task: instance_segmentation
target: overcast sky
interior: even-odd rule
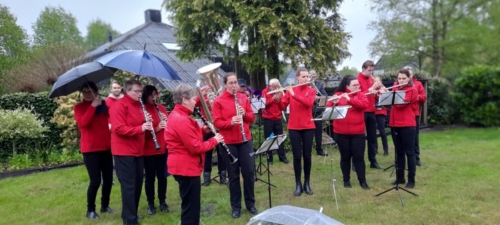
[[[8,6],[11,13],[17,17],[17,23],[23,27],[31,36],[32,32],[32,26],[45,6],[63,7],[66,11],[71,13],[77,20],[77,26],[84,37],[87,32],[87,25],[94,19],[99,18],[104,21],[111,24],[113,28],[117,30],[122,34],[144,23],[144,11],[147,9],[162,9],[162,19],[164,23],[168,23],[165,10],[161,6],[163,0],[2,0],[0,4]],[[344,0],[340,12],[346,20],[345,25],[345,30],[353,36],[349,43],[349,50],[352,55],[352,57],[345,60],[339,68],[340,69],[344,66],[355,67],[360,71],[361,64],[370,57],[367,48],[369,41],[374,37],[375,33],[367,28],[368,21],[375,19],[375,15],[371,13],[369,9],[368,0]],[[376,61],[379,59],[371,59]]]

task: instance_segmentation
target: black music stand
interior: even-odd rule
[[[347,113],[350,106],[338,106],[336,107],[327,107],[319,117],[313,119],[313,121],[328,121],[333,120],[342,119],[346,118]],[[324,160],[324,165],[326,161],[326,155],[325,153]],[[337,147],[336,142],[334,148]]]
[[[254,114],[260,115],[259,123],[257,124],[258,128],[257,127],[258,132],[257,139],[257,143],[260,144],[261,142],[260,137],[262,126],[262,117],[261,115],[262,111],[261,109],[265,108],[265,98],[253,98],[250,100],[252,108]],[[255,165],[255,161],[254,163],[255,173],[259,173],[261,176],[267,171],[269,171],[269,165],[266,166],[262,161],[262,157],[263,156],[259,155],[259,161],[258,165]],[[257,178],[255,174],[256,180],[262,180]],[[258,150],[254,148],[254,152]],[[265,168],[264,172],[261,168]]]
[[[283,135],[277,135],[269,138],[264,141],[260,147],[255,153],[251,153],[251,156],[259,155],[269,152],[267,151],[277,150],[284,140],[286,140],[287,136],[286,134],[281,134]],[[270,183],[270,172],[271,171],[267,170],[268,180],[268,182],[263,181],[263,182],[268,184],[268,189],[269,205],[270,209],[272,207],[271,200],[271,186],[276,187],[276,186]],[[267,161],[267,166],[269,166],[269,161]]]
[[[403,91],[392,91],[394,92],[390,92],[382,93],[382,95],[379,99],[378,105],[381,106],[390,106],[395,105],[410,104],[404,101],[405,96],[405,92]],[[404,208],[404,204],[400,190],[402,190],[406,192],[415,196],[419,196],[418,195],[404,188],[400,187],[399,188],[399,184],[396,180],[396,184],[395,186],[380,193],[374,196],[377,197],[392,190],[396,190],[398,193],[401,203]],[[384,170],[384,171],[391,167],[394,167],[397,171],[397,150],[395,150],[395,163],[391,166],[385,169]]]

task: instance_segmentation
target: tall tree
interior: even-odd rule
[[[418,59],[420,66],[424,67],[429,64],[428,68],[432,76],[441,76],[445,68],[449,69],[448,73],[457,69],[452,67],[458,62],[466,63],[474,61],[474,55],[469,55],[467,59],[461,58],[465,54],[459,54],[473,44],[478,42],[468,34],[473,26],[467,26],[471,19],[485,12],[489,5],[499,0],[490,1],[486,0],[401,0],[397,1],[371,0],[373,10],[379,14],[377,20],[370,23],[370,27],[378,32],[376,36],[370,43],[370,51],[373,56],[387,55],[386,61],[395,63],[412,59]]]
[[[10,13],[9,8],[0,4],[0,79],[4,77],[8,70],[21,63],[25,61],[27,57],[27,53],[29,52],[28,41],[26,32],[18,25],[16,23],[17,19],[14,15]],[[1,86],[4,82],[0,82],[0,92],[1,93],[3,88]]]
[[[359,72],[356,67],[353,67],[349,68],[348,66],[344,66],[339,72],[340,75],[343,76],[348,75],[352,75],[357,76],[357,75]]]
[[[47,6],[41,13],[37,20],[32,27],[34,32],[33,41],[36,46],[50,45],[55,43],[68,42],[78,45],[82,45],[84,43],[81,34],[76,25],[77,21],[75,17],[71,13],[67,12],[61,7],[53,7]]]
[[[85,41],[87,48],[90,49],[94,48],[104,43],[105,43],[111,38],[117,37],[120,33],[112,28],[111,24],[105,22],[98,18],[98,19],[91,21],[87,27],[87,35]]]

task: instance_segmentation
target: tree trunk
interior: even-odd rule
[[[433,0],[431,5],[432,9],[432,18],[431,22],[432,32],[432,53],[431,57],[432,61],[431,75],[437,77],[438,75],[439,59],[439,45],[438,47],[439,41],[439,36],[437,16],[438,4],[438,0]]]

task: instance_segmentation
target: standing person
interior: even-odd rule
[[[144,186],[148,203],[147,214],[152,215],[156,213],[156,208],[154,203],[155,193],[155,176],[158,181],[157,189],[158,193],[159,207],[162,212],[169,212],[169,208],[166,202],[167,180],[165,176],[165,170],[167,157],[166,152],[166,146],[164,138],[164,130],[166,126],[166,121],[168,114],[164,106],[155,102],[158,97],[158,92],[155,86],[147,85],[143,88],[142,100],[148,113],[151,117],[153,126],[158,144],[160,145],[160,149],[155,149],[154,141],[151,132],[145,132],[144,155],[145,183]],[[155,105],[155,103],[160,111],[159,113]]]
[[[223,80],[225,87],[223,93],[214,100],[213,109],[213,114],[214,124],[219,130],[225,141],[232,155],[238,159],[238,161],[230,165],[227,153],[223,151],[225,161],[228,166],[229,179],[230,199],[232,210],[232,217],[236,218],[240,217],[241,205],[240,168],[243,179],[243,185],[245,205],[248,210],[251,214],[257,214],[258,210],[255,208],[254,185],[255,181],[254,172],[254,160],[250,153],[253,153],[253,143],[250,129],[250,125],[255,119],[249,100],[245,94],[236,92],[238,85],[236,74],[232,73],[227,73]]]
[[[114,156],[116,174],[121,184],[122,210],[121,216],[125,224],[139,224],[138,219],[142,218],[137,215],[139,202],[142,189],[144,163],[143,150],[145,143],[145,132],[149,132],[154,129],[151,122],[145,122],[145,116],[138,98],[141,98],[143,90],[142,86],[137,80],[130,80],[125,82],[124,86],[126,94],[121,100],[116,102],[112,107],[110,111],[111,131],[111,142],[112,152]]]
[[[317,120],[319,121],[314,121],[315,127],[315,137],[316,149],[317,155],[323,156],[327,156],[328,154],[323,151],[322,146],[323,121],[321,120]],[[316,100],[320,98],[320,96],[327,96],[324,86],[322,82],[316,80],[317,76],[316,71],[314,70],[310,70],[309,73],[310,74],[316,88]],[[318,107],[318,104],[315,100],[314,104],[312,112],[313,112],[313,118],[316,118],[321,115],[324,110],[324,108]]]
[[[396,181],[392,184],[404,184],[405,182],[404,174],[406,159],[408,162],[408,182],[405,188],[413,188],[415,184],[416,166],[415,152],[414,149],[416,130],[416,123],[413,111],[413,104],[418,101],[418,92],[413,86],[412,80],[410,78],[410,72],[405,69],[401,69],[398,74],[397,81],[399,85],[407,84],[403,86],[394,88],[393,91],[401,90],[405,90],[405,95],[404,102],[407,102],[411,104],[393,105],[390,111],[390,121],[389,123],[397,157],[396,160]]]
[[[271,79],[269,82],[269,87],[265,88],[262,92],[262,96],[265,96],[265,107],[262,111],[262,115],[264,128],[264,137],[267,138],[272,134],[279,135],[283,134],[282,113],[286,108],[281,102],[283,92],[278,92],[272,95],[267,95],[268,92],[281,88],[280,84],[278,79]],[[290,162],[287,160],[283,145],[282,143],[277,151],[278,155],[280,161],[286,164]],[[273,155],[272,151],[268,151],[268,160],[269,164],[273,164]]]
[[[169,156],[167,165],[169,174],[172,174],[179,185],[179,193],[182,201],[181,206],[182,210],[181,215],[181,225],[199,224],[201,207],[200,205],[201,193],[201,187],[200,178],[205,162],[205,153],[216,146],[218,143],[223,142],[223,137],[219,134],[203,142],[202,129],[195,120],[190,117],[193,112],[196,102],[196,90],[189,86],[181,84],[176,87],[173,92],[173,99],[175,106],[169,116],[169,123],[164,134]],[[205,132],[208,132],[205,126]]]
[[[377,106],[375,112],[377,127],[382,144],[384,152],[383,154],[384,156],[388,156],[388,149],[387,136],[385,130],[386,119],[387,115],[387,111],[386,107],[382,106]],[[375,81],[379,83],[382,83],[380,76],[375,76]],[[383,88],[379,89],[380,94],[386,91]],[[376,149],[378,149],[378,140],[377,142]]]
[[[312,111],[316,95],[316,90],[308,85],[300,85],[308,83],[308,72],[306,68],[298,68],[296,72],[296,78],[300,86],[294,87],[287,87],[287,92],[281,100],[285,107],[290,105],[290,110],[288,126],[289,135],[291,143],[293,155],[293,163],[296,185],[295,196],[300,196],[304,190],[308,195],[312,195],[313,191],[310,187],[310,174],[312,163],[311,159],[312,145],[312,141],[315,130],[315,125],[312,119]],[[304,159],[304,186],[301,185],[302,156]]]
[[[369,105],[365,110],[364,116],[365,122],[366,132],[367,136],[368,158],[370,162],[370,168],[382,169],[377,162],[376,157],[376,145],[377,141],[376,136],[376,128],[375,105],[375,94],[368,94],[367,97]],[[375,82],[371,76],[373,72],[375,64],[370,60],[368,60],[363,63],[362,67],[362,71],[358,74],[357,79],[360,85],[361,92],[366,94],[369,93],[374,93],[379,87],[379,83]]]
[[[417,80],[414,76],[413,69],[410,67],[405,68],[409,70],[411,79],[413,83],[414,88],[416,89],[418,94],[417,101],[413,103],[413,111],[415,115],[416,125],[415,146],[415,150],[416,164],[417,166],[421,166],[423,165],[420,160],[419,136],[420,112],[421,106],[421,105],[425,103],[426,99],[426,95],[425,90],[421,82]]]
[[[83,101],[75,105],[74,110],[74,117],[81,135],[80,140],[80,148],[89,177],[90,181],[87,190],[87,210],[86,217],[92,219],[98,219],[99,217],[96,211],[95,201],[102,177],[101,212],[115,213],[115,211],[109,207],[110,195],[112,187],[113,165],[110,142],[111,138],[108,128],[108,122],[109,114],[107,109],[103,102],[98,96],[98,88],[94,82],[87,82],[80,90],[83,95]]]
[[[117,81],[113,81],[110,86],[110,93],[106,99],[105,98],[106,104],[109,110],[113,104],[114,103],[118,100],[122,98],[124,96],[122,93],[121,86]]]
[[[368,106],[369,103],[365,94],[357,91],[359,90],[359,83],[355,76],[347,75],[341,81],[334,95],[334,100],[328,103],[327,106],[343,106],[350,105],[352,108],[349,108],[345,118],[343,119],[334,120],[334,137],[337,143],[341,157],[340,164],[343,176],[344,187],[351,188],[350,177],[350,170],[351,160],[353,161],[360,186],[364,189],[370,189],[366,182],[365,172],[366,172],[364,157],[365,143],[365,134],[364,111]],[[352,92],[358,92],[353,95]]]

